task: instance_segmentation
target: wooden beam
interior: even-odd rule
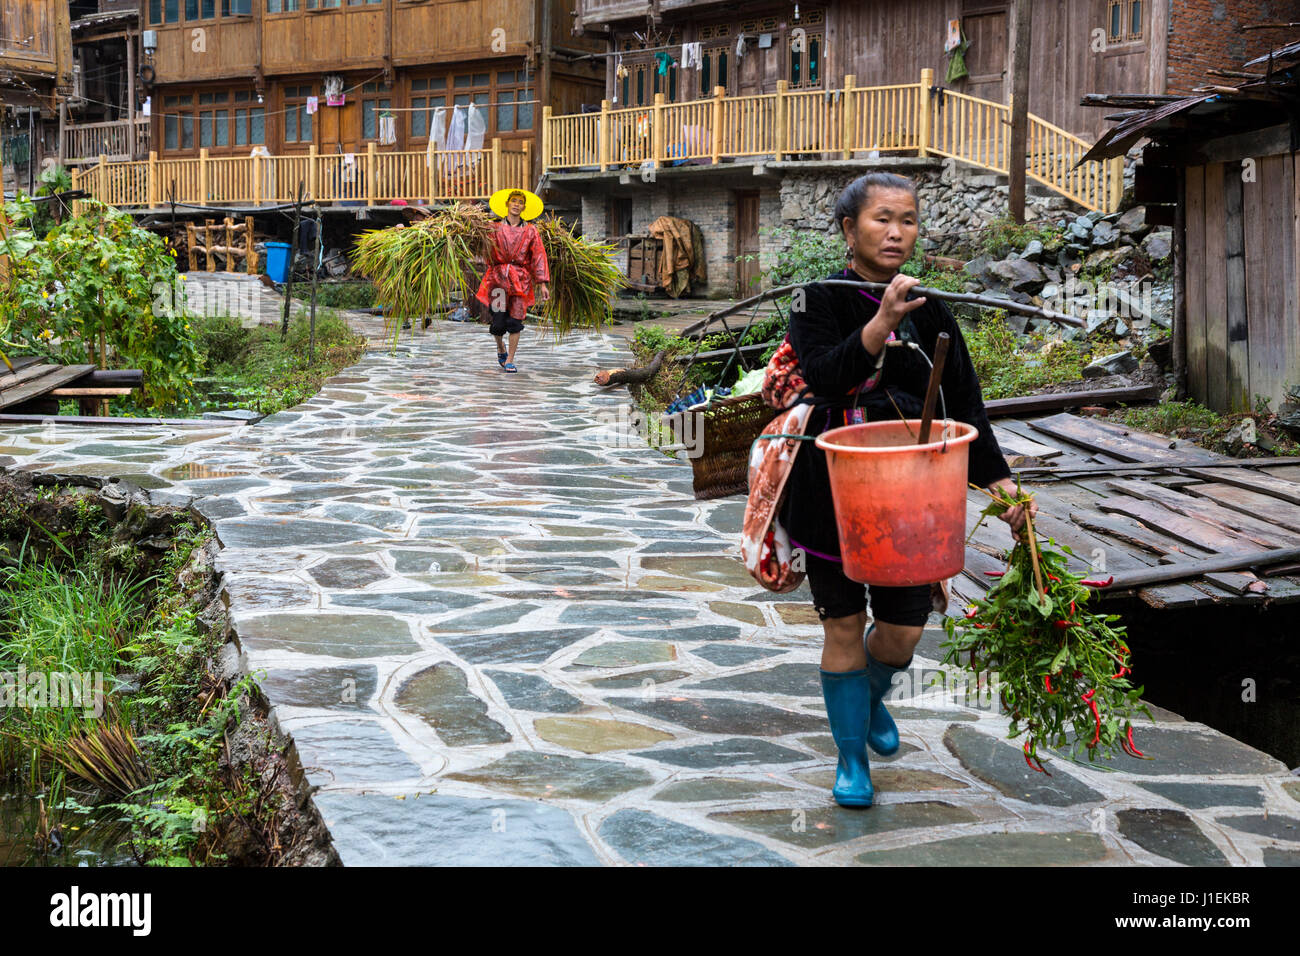
[[[1246,568],[1258,569],[1282,563],[1300,560],[1300,547],[1254,551],[1232,555],[1225,555],[1166,565],[1143,571],[1130,571],[1115,575],[1112,584],[1104,591],[1114,591],[1134,588],[1155,583],[1175,581],[1198,577],[1208,573],[1236,570]]]
[[[989,417],[1006,417],[1045,411],[1053,411],[1089,405],[1111,404],[1158,400],[1163,388],[1158,385],[1148,385],[1035,395],[985,401],[985,409]]]
[[[122,396],[131,394],[133,388],[125,387],[81,388],[67,387],[69,388],[55,388],[45,394],[57,397],[97,397]]]

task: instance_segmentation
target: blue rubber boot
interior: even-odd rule
[[[839,753],[833,796],[838,804],[845,807],[870,807],[874,796],[866,747],[868,724],[871,712],[871,692],[868,669],[846,672],[820,671],[823,693],[832,735]]]
[[[891,688],[894,675],[910,667],[911,660],[901,667],[896,667],[877,661],[867,650],[867,657],[871,691],[871,715],[867,741],[872,750],[883,756],[893,755],[899,750],[900,740],[896,724],[884,705],[884,698]],[[864,646],[875,627],[874,623],[867,629]]]

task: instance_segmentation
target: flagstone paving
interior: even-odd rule
[[[1135,735],[1153,759],[1092,766],[1052,758],[1049,777],[1029,772],[997,711],[928,687],[938,662],[920,655],[894,691],[902,748],[889,759],[874,758],[877,806],[865,811],[838,808],[829,797],[835,762],[817,678],[821,634],[804,590],[777,596],[755,587],[737,558],[743,500],[694,501],[689,467],[613,428],[626,393],[601,393],[589,380],[596,367],[627,362],[616,338],[575,336],[559,348],[544,335],[527,333],[514,376],[497,370],[485,330],[442,322],[390,353],[374,349],[309,401],[250,427],[0,426],[1,467],[133,484],[159,503],[194,503],[212,523],[223,549],[218,561],[244,666],[258,677],[280,726],[293,738],[318,806],[345,864],[1070,865],[1297,865],[1300,788],[1279,761],[1165,710]],[[942,636],[935,617],[921,648],[933,656]]]

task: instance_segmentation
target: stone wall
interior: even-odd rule
[[[917,183],[921,208],[923,249],[940,254],[954,254],[977,238],[978,232],[990,221],[1005,215],[1008,189],[1003,176],[968,171],[959,166],[919,172],[911,177]],[[784,229],[809,229],[826,233],[833,229],[833,208],[843,188],[862,172],[856,171],[833,174],[818,171],[807,173],[790,172],[784,177],[780,190],[779,220],[774,224]],[[1027,201],[1027,219],[1054,219],[1063,211],[1077,208],[1073,203],[1055,194],[1042,194],[1033,186]],[[764,255],[773,262],[789,244],[789,237],[773,233],[768,240]]]

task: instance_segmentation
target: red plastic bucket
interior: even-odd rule
[[[912,586],[936,582],[956,575],[964,567],[966,502],[969,444],[978,435],[975,427],[958,421],[934,421],[931,434],[936,440],[924,445],[915,444],[920,420],[898,420],[846,426],[827,431],[815,440],[826,453],[844,571],[851,580],[880,586]]]

